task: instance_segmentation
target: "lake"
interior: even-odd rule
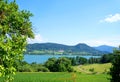
[[[24,55],[24,61],[25,61],[29,63],[36,62],[37,63],[41,63],[41,64],[45,62],[50,58],[55,57],[55,58],[64,57],[75,57],[79,55],[26,55],[28,54]],[[100,56],[80,56],[78,57],[83,57],[88,59],[92,57],[97,58],[102,57]]]

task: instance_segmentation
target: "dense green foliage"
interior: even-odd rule
[[[114,60],[112,62],[112,66],[110,70],[111,80],[110,78],[111,82],[120,82],[120,50],[115,50],[114,53]]]
[[[71,62],[72,66],[79,65],[88,64],[101,63],[101,64],[104,63],[109,63],[113,61],[114,60],[114,56],[111,52],[111,54],[105,54],[100,57],[101,58],[96,58],[92,57],[88,59],[87,59],[83,57],[75,56],[77,57],[71,57],[67,59],[71,60]]]
[[[114,53],[109,53],[111,54],[105,54],[101,57],[100,62],[103,63],[108,63],[113,61],[114,59]]]
[[[0,0],[0,78],[1,76],[6,77],[6,82],[12,81],[11,80],[13,79],[12,75],[15,74],[16,68],[15,70],[14,63],[17,62],[19,60],[21,60],[23,55],[22,55],[25,50],[27,43],[27,38],[33,38],[33,34],[32,29],[31,30],[32,25],[29,19],[32,15],[29,11],[25,11],[25,10],[20,11],[18,6],[15,1],[11,2],[7,0]]]
[[[76,75],[75,81],[73,81],[74,79],[72,77],[72,73],[61,72],[57,73],[59,72],[49,73],[50,72],[46,73],[17,73],[15,77],[15,80],[12,82],[108,82],[110,81],[106,78],[109,78],[109,76],[105,74],[94,74],[96,75],[92,74],[93,75],[89,74],[85,74],[75,73]],[[2,82],[1,78],[0,81],[1,82]]]
[[[49,69],[44,66],[40,64],[34,63],[34,62],[30,64],[26,63],[28,62],[22,61],[24,62],[18,62],[20,63],[16,66],[18,67],[16,68],[18,72],[49,72]]]
[[[71,63],[74,67],[76,65],[81,65],[86,64],[88,60],[85,58],[77,56],[78,57],[69,58],[67,58],[71,60]]]
[[[56,54],[61,54],[59,55],[64,54],[65,55],[66,53],[66,55],[70,54],[75,55],[102,55],[104,52],[99,51],[85,44],[80,44],[73,46],[69,46],[60,44],[52,43],[40,43],[42,44],[38,43],[34,43],[36,44],[28,44],[27,47],[27,52],[25,53],[30,54],[53,54],[51,55]]]
[[[44,65],[52,72],[68,72],[66,71],[71,72],[74,70],[71,68],[71,61],[69,59],[62,57],[64,58],[57,58],[59,59],[52,58],[48,59],[48,60]]]

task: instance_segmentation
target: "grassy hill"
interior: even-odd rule
[[[95,64],[83,65],[75,66],[73,67],[75,71],[76,70],[78,72],[90,74],[93,73],[105,73],[109,72],[109,68],[111,67],[111,63],[107,63],[105,64]]]

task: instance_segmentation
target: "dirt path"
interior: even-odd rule
[[[83,69],[82,67],[81,69],[82,65],[80,65],[76,68],[81,72],[82,72],[86,73],[91,74],[91,72]]]

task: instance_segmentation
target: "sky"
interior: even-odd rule
[[[35,39],[28,39],[28,42],[31,43],[44,43],[49,42],[62,44],[71,45],[75,45],[79,43],[85,43],[91,46],[107,45],[119,47],[120,43],[120,0],[17,0],[17,4],[19,5],[20,10],[29,10],[34,15],[31,19],[31,21],[33,25],[32,27],[35,35]]]

